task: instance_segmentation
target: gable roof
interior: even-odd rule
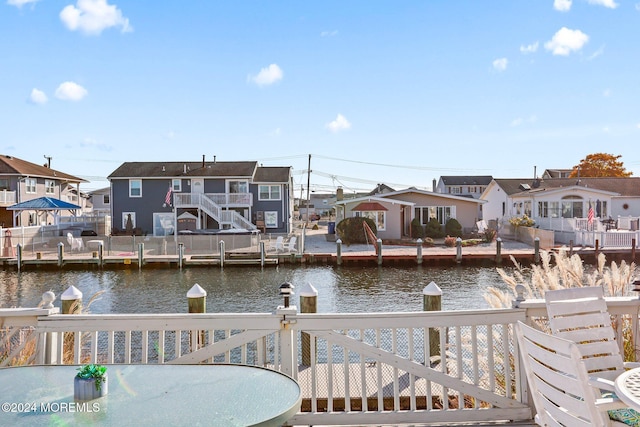
[[[371,196],[380,194],[384,194],[395,191],[393,188],[383,183],[379,183],[373,190],[366,194]]]
[[[485,200],[473,198],[468,195],[458,195],[441,193],[424,190],[413,188],[409,188],[407,189],[399,190],[391,193],[387,193],[379,196],[382,198],[390,198],[396,196],[400,196],[404,194],[411,193],[415,193],[430,196],[463,201],[470,202],[478,204],[483,204],[487,202]]]
[[[493,177],[488,175],[489,176],[441,176],[440,178],[445,185],[479,185],[486,186],[492,181]]]
[[[508,195],[513,195],[518,193],[575,187],[582,187],[600,190],[610,192],[621,196],[636,197],[640,197],[640,178],[636,177],[615,177],[607,178],[600,177],[598,178],[567,178],[541,179],[534,180],[530,178],[518,179],[495,179],[494,182]]]
[[[4,155],[0,155],[0,175],[16,175],[35,178],[38,177],[45,178],[49,178],[62,181],[66,181],[76,183],[89,182],[81,178],[68,174],[64,173],[48,167],[32,163],[12,156]]]
[[[219,161],[209,162],[177,162],[125,162],[107,177],[107,179],[120,178],[160,178],[183,177],[245,177],[249,178],[253,177],[256,171],[257,165],[257,161],[223,162]]]
[[[388,211],[388,209],[381,204],[377,202],[362,202],[350,210],[355,211]]]

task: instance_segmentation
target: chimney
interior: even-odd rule
[[[187,172],[187,167],[185,163],[183,166],[183,173],[186,174]]]
[[[534,179],[537,179],[537,166],[534,166]]]
[[[344,198],[343,192],[343,188],[341,187],[337,187],[336,194],[336,200],[338,201],[342,201]]]
[[[432,181],[432,192],[436,192],[436,187],[437,185],[435,177]]]
[[[214,155],[213,158],[213,163],[216,163],[216,155]]]

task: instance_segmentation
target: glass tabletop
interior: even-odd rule
[[[299,411],[301,399],[300,387],[293,379],[275,371],[252,366],[216,364],[212,365],[108,365],[108,396],[86,402],[74,402],[73,380],[78,366],[31,366],[0,369],[0,425],[115,425],[230,426],[279,426]]]

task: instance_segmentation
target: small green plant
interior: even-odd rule
[[[81,366],[78,370],[77,377],[83,379],[95,379],[96,390],[100,391],[103,383],[106,379],[106,373],[107,369],[106,366],[97,364],[88,364]]]
[[[490,243],[494,241],[497,235],[497,231],[494,229],[488,228],[481,234],[482,238],[482,240],[486,243]]]
[[[421,238],[425,238],[425,233],[423,225],[421,223],[419,218],[414,218],[411,222],[411,237],[415,239]]]
[[[456,247],[457,237],[453,236],[446,236],[444,240],[444,242],[445,246],[450,247]]]
[[[440,238],[445,236],[442,226],[439,221],[435,218],[431,218],[425,227],[425,236],[433,238]]]
[[[363,222],[366,222],[371,229],[374,235],[377,233],[377,227],[373,220],[369,218],[357,217],[350,217],[344,219],[337,224],[336,227],[337,234],[344,244],[348,245],[358,243],[367,243],[375,245],[376,241],[371,241],[371,238],[367,235],[363,226]]]

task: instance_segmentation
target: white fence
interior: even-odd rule
[[[522,301],[516,309],[400,313],[300,314],[295,307],[278,308],[275,313],[229,314],[167,314],[59,315],[57,309],[0,309],[0,367],[20,362],[24,364],[137,363],[176,364],[211,363],[235,363],[264,366],[288,374],[299,382],[303,393],[302,410],[289,421],[293,425],[329,425],[482,422],[505,420],[532,420],[532,409],[528,403],[526,383],[520,363],[512,326],[518,321],[537,322],[546,315],[543,301]],[[637,337],[639,299],[629,298],[607,298],[610,312],[615,316],[626,315],[632,319],[632,336]]]
[[[595,247],[597,241],[600,248],[631,248],[639,243],[640,235],[640,231],[629,231],[612,230],[608,231],[597,232],[587,231],[576,231],[575,236],[577,245]]]

